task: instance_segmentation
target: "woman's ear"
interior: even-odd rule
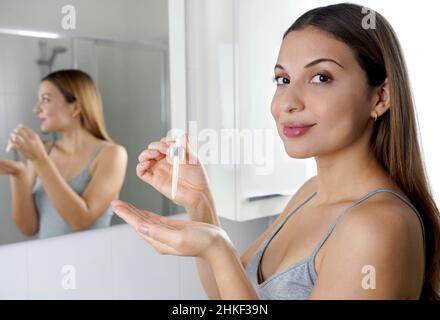
[[[385,113],[390,107],[390,94],[388,78],[386,78],[384,82],[378,87],[375,90],[374,99],[374,103],[371,113],[372,111],[372,116],[373,118],[375,114],[379,117]]]
[[[78,117],[81,113],[81,109],[78,103],[79,102],[75,102],[71,103],[71,114],[72,118],[74,118]]]

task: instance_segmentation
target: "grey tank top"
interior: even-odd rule
[[[337,224],[344,215],[354,206],[375,194],[379,192],[390,192],[395,195],[403,201],[415,211],[421,223],[423,236],[423,243],[425,248],[425,233],[422,219],[416,208],[407,200],[397,192],[390,189],[380,188],[366,194],[352,203],[341,212],[337,217],[334,223],[331,224],[310,255],[281,271],[274,274],[267,278],[264,282],[260,283],[260,266],[262,256],[269,243],[286,222],[290,216],[317,194],[317,192],[313,193],[297,206],[286,217],[269,235],[251,257],[247,265],[246,270],[247,274],[255,289],[260,299],[269,300],[303,300],[308,298],[315,284],[317,277],[317,273],[315,269],[315,257],[319,250],[330,235]],[[426,260],[426,252],[424,256]],[[425,278],[425,272],[423,278]]]
[[[57,211],[53,206],[38,176],[33,191],[33,197],[37,213],[39,217],[39,227],[38,238],[45,238],[67,234],[73,232]],[[96,148],[89,159],[86,166],[82,171],[67,182],[72,189],[79,195],[83,193],[90,181],[92,177],[89,170],[90,165],[104,145],[104,141],[102,141]],[[113,214],[111,207],[110,206],[97,221],[88,228],[93,229],[110,226],[111,219]],[[53,142],[48,152],[49,154],[54,144]]]

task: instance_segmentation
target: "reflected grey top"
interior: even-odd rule
[[[39,216],[39,227],[38,238],[45,238],[67,234],[72,232],[68,224],[66,223],[53,206],[38,176],[33,191],[33,197],[37,213]],[[104,141],[101,141],[96,148],[89,159],[85,168],[78,174],[67,182],[72,189],[79,195],[82,195],[92,177],[89,170],[90,165],[104,145]],[[110,226],[111,219],[113,214],[111,207],[110,206],[97,221],[88,228],[91,229],[95,229]],[[54,142],[49,150],[50,152],[54,144]]]
[[[308,298],[315,284],[317,277],[317,273],[315,269],[315,256],[330,235],[337,224],[344,215],[349,209],[378,192],[390,192],[395,195],[413,209],[419,218],[422,228],[424,248],[425,246],[425,235],[423,221],[416,208],[407,200],[395,191],[384,188],[380,188],[370,192],[353,202],[338,215],[335,222],[329,226],[321,239],[313,250],[311,254],[292,265],[279,272],[278,272],[267,278],[264,282],[260,283],[261,273],[260,266],[262,256],[269,243],[286,222],[291,215],[318,193],[316,192],[307,197],[305,201],[296,206],[290,214],[286,215],[286,217],[272,232],[263,242],[250,259],[246,268],[248,276],[260,298],[270,300],[274,299],[285,300],[302,300]],[[424,273],[423,279],[426,277]]]

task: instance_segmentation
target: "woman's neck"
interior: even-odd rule
[[[328,155],[315,157],[317,168],[316,190],[317,194],[314,200],[316,204],[333,204],[348,201],[361,196],[367,192],[379,187],[390,187],[392,183],[387,172],[368,149],[365,144],[358,143]]]
[[[82,151],[87,148],[92,140],[97,139],[85,129],[80,127],[78,128],[67,130],[61,132],[62,136],[60,140],[57,141],[57,146],[64,152],[68,154],[76,154]]]

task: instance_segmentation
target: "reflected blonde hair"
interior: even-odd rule
[[[70,69],[52,72],[40,80],[43,81],[49,81],[59,89],[68,103],[77,102],[80,108],[80,120],[83,127],[96,138],[112,142],[112,141],[107,132],[105,125],[101,95],[92,78],[86,73],[80,70]]]

